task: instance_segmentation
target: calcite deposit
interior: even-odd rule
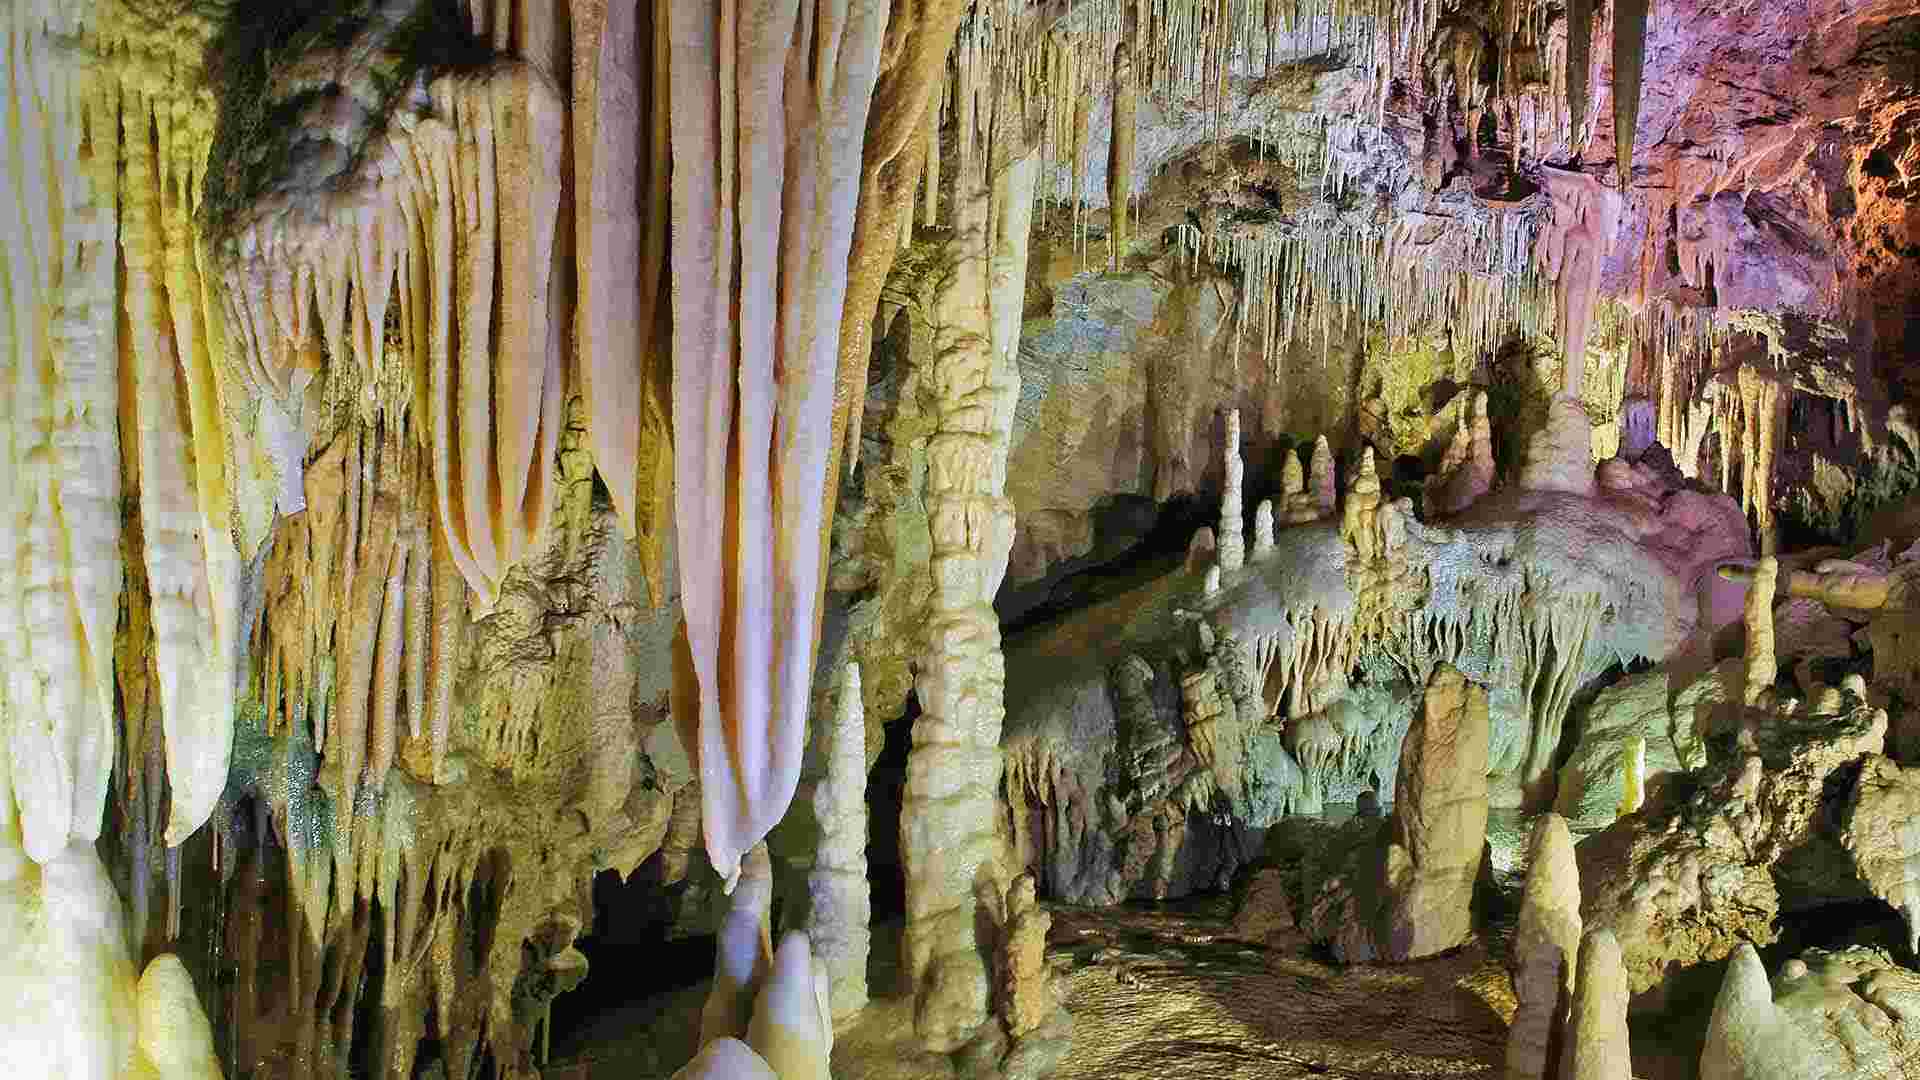
[[[1910,358],[1920,346],[1920,57],[1913,0],[1820,0],[1792,7],[1675,1],[831,0],[795,5],[659,0],[15,0],[0,25],[0,979],[0,1064],[25,1077],[997,1077],[1501,1073],[1509,1077],[1910,1076],[1920,937],[1920,442]],[[635,1015],[645,1059],[623,1059],[582,1035]],[[1126,903],[1151,900],[1185,937],[1148,950]],[[1259,970],[1272,1002],[1196,991]],[[1405,995],[1417,1023],[1361,1032]],[[1148,1046],[1128,1010],[1185,1033]]]

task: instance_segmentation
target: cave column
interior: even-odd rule
[[[993,137],[974,130],[963,108],[953,198],[952,272],[932,300],[933,350],[929,380],[937,400],[937,429],[929,441],[926,501],[932,536],[932,579],[924,652],[915,686],[923,712],[914,725],[901,825],[907,880],[906,945],[918,1037],[930,1050],[949,1053],[965,1045],[987,1020],[991,981],[976,935],[982,896],[998,897],[1006,892],[1005,842],[998,827],[998,791],[1003,765],[999,743],[1004,713],[1004,659],[992,600],[1005,573],[1014,533],[1013,505],[1004,492],[1018,377],[1017,356],[1032,209],[1038,166],[1033,141],[1014,129],[1021,115],[1003,97]]]

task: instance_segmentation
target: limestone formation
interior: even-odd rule
[[[1578,850],[1586,925],[1615,933],[1634,994],[1661,993],[1669,972],[1723,959],[1745,940],[1764,945],[1774,941],[1781,909],[1819,897],[1863,897],[1866,888],[1844,871],[1849,859],[1825,820],[1825,794],[1867,755],[1880,755],[1886,742],[1886,714],[1859,700],[1837,715],[1818,716],[1781,706],[1746,723],[1753,751],[1740,751],[1730,735],[1696,783],[1698,791],[1688,805],[1654,804],[1583,841]]]
[[[1286,455],[1283,465],[1282,484],[1283,509],[1282,520],[1286,525],[1296,525],[1314,522],[1324,517],[1326,512],[1319,492],[1307,489],[1305,468],[1300,461],[1300,449],[1296,448]]]
[[[1107,190],[1109,212],[1108,265],[1109,270],[1119,270],[1126,264],[1131,237],[1130,214],[1135,166],[1137,95],[1135,65],[1130,44],[1122,40],[1114,49],[1112,61],[1110,135],[1111,140],[1108,161]]]
[[[1435,667],[1399,755],[1393,814],[1364,841],[1333,854],[1326,866],[1305,881],[1306,906],[1299,921],[1310,940],[1326,944],[1341,962],[1407,962],[1461,946],[1472,933],[1472,900],[1484,860],[1487,813],[1488,699],[1486,689],[1468,681],[1458,670],[1442,662]]]
[[[1428,513],[1443,517],[1459,513],[1492,489],[1496,464],[1493,458],[1492,429],[1485,392],[1475,390],[1467,408],[1463,410],[1438,469],[1426,482],[1426,508]]]
[[[1883,756],[1868,756],[1848,798],[1841,839],[1852,859],[1854,869],[1873,893],[1899,911],[1908,929],[1909,947],[1920,952],[1920,769],[1904,768]]]
[[[669,5],[674,109],[672,140],[673,407],[676,524],[680,551],[713,555],[679,560],[691,666],[700,698],[696,736],[684,732],[702,764],[703,831],[712,863],[731,884],[740,858],[784,816],[798,782],[821,590],[839,332],[867,112],[878,72],[886,12],[876,5],[841,4],[734,19],[726,9]],[[790,77],[788,55],[812,54]]]
[[[1554,809],[1576,827],[1609,825],[1631,801],[1627,781],[1638,765],[1640,803],[1656,801],[1676,779],[1707,764],[1706,735],[1740,680],[1741,661],[1731,658],[1675,687],[1674,680],[1685,677],[1665,666],[1626,678],[1600,691],[1578,718],[1578,740],[1559,772]]]
[[[1558,1077],[1562,1080],[1632,1080],[1633,1073],[1628,1024],[1629,983],[1622,964],[1619,945],[1610,930],[1600,929],[1589,932],[1580,943],[1576,978]]]
[[[1272,554],[1274,546],[1274,514],[1271,500],[1262,500],[1256,508],[1254,520],[1254,539],[1252,557],[1257,561]]]
[[[1321,518],[1330,516],[1335,512],[1336,498],[1335,468],[1331,448],[1326,436],[1322,434],[1316,437],[1310,467],[1310,489],[1317,500]]]
[[[1624,816],[1637,812],[1644,804],[1646,795],[1646,756],[1647,744],[1645,735],[1635,735],[1627,738],[1621,765],[1621,797],[1617,814]]]
[[[938,399],[938,427],[928,446],[927,504],[933,544],[926,649],[915,685],[924,714],[915,722],[901,826],[908,889],[905,963],[914,988],[916,1031],[929,1051],[952,1052],[967,1044],[989,1020],[990,982],[976,938],[978,883],[1003,873],[1003,843],[996,828],[1005,683],[998,620],[990,604],[1005,574],[1013,539],[1013,511],[1005,496],[1007,454],[1019,381],[1017,357],[1037,158],[1009,112],[1005,123],[986,133],[963,123],[952,217],[954,266],[935,301],[938,335],[931,386]],[[992,88],[998,108],[1010,108],[1002,86]]]
[[[1361,561],[1369,561],[1382,554],[1378,517],[1383,501],[1382,487],[1375,463],[1373,447],[1365,446],[1362,451],[1341,508],[1342,517],[1341,536]]]
[[[1472,899],[1483,858],[1487,809],[1488,701],[1486,688],[1467,681],[1459,671],[1443,664],[1436,667],[1402,751],[1385,862],[1388,897],[1379,954],[1386,960],[1411,960],[1441,952],[1461,944],[1471,932]]]
[[[1014,881],[1007,894],[999,959],[999,985],[996,992],[1009,1036],[1018,1039],[1038,1030],[1059,1006],[1054,997],[1045,957],[1046,940],[1052,918],[1038,903],[1033,876],[1023,874]]]
[[[1528,871],[1513,943],[1514,984],[1517,1007],[1508,1035],[1505,1076],[1510,1080],[1561,1076],[1577,1047],[1568,1015],[1576,992],[1576,957],[1581,951],[1580,889],[1572,838],[1564,818],[1548,813],[1535,823],[1527,854]]]
[[[1594,492],[1594,468],[1591,454],[1592,428],[1588,413],[1577,397],[1561,396],[1553,399],[1549,406],[1545,425],[1529,439],[1519,482],[1523,490],[1556,491],[1585,496]]]
[[[1746,637],[1744,654],[1745,662],[1742,702],[1749,709],[1760,707],[1771,692],[1778,675],[1778,668],[1774,645],[1773,606],[1778,569],[1776,560],[1771,556],[1765,556],[1757,564],[1750,584],[1744,619]]]
[[[1223,453],[1225,475],[1219,529],[1219,564],[1224,574],[1231,574],[1241,569],[1245,561],[1245,527],[1243,517],[1242,491],[1244,472],[1240,449],[1241,435],[1239,410],[1231,410],[1226,414]]]
[[[1744,942],[1734,949],[1712,1015],[1698,1069],[1701,1080],[1764,1080],[1831,1075],[1830,1068],[1818,1062],[1797,1026],[1776,1006],[1773,989],[1753,945]]]
[[[1769,987],[1752,950],[1829,904],[1885,901],[1920,943],[1911,762],[1920,749],[1914,373],[1920,108],[1901,5],[1605,5],[825,0],[815,3],[17,0],[0,17],[0,793],[0,1061],[27,1077],[554,1077],[593,1071],[555,1000],[591,977],[650,994],[653,971],[601,952],[719,930],[714,995],[649,996],[629,1060],[651,1075],[780,1077],[1143,1075],[1312,1067],[1459,1075],[1490,1066],[1501,992],[1473,949],[1467,895],[1506,866],[1507,830],[1485,808],[1561,809],[1575,826],[1587,936],[1569,989],[1563,833],[1549,819],[1519,928],[1516,1073],[1626,1077],[1625,998],[1653,1006],[1733,958],[1702,1068],[1710,1076],[1920,1075],[1920,980],[1880,947],[1853,941],[1787,958]],[[1049,911],[1226,889],[1259,864],[1237,934],[1283,952],[1313,940],[1344,962],[1430,958],[1393,976],[1325,969],[1311,995],[1238,994],[1300,958],[1240,964],[1206,913]],[[906,878],[900,974],[867,988],[866,820],[900,791],[875,846]],[[1304,1041],[1145,1039],[1221,1008]],[[1073,1054],[1046,938],[1055,916],[1093,1027]],[[1179,561],[1163,541],[1218,498],[1220,519]],[[1703,1019],[1636,1030],[1657,1056],[1697,1040]],[[1149,922],[1169,946],[1147,964],[1123,960]],[[1364,798],[1397,780],[1391,820]]]
[[[815,790],[814,803],[821,834],[809,880],[808,934],[816,961],[827,973],[832,1017],[838,1021],[854,1014],[866,1005],[871,906],[866,851],[868,841],[866,731],[859,666],[847,665],[832,725],[821,725],[827,774]]]

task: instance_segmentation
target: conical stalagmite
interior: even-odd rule
[[[1580,944],[1573,995],[1560,1069],[1556,1075],[1561,1080],[1633,1080],[1628,1024],[1629,981],[1623,966],[1619,944],[1613,932],[1603,928],[1589,932]]]
[[[821,726],[827,772],[815,792],[815,815],[820,824],[820,845],[809,878],[810,903],[807,929],[817,958],[830,980],[831,1013],[836,1020],[853,1015],[866,1005],[871,905],[867,869],[868,817],[866,801],[866,731],[859,666],[847,665],[832,724]]]
[[[1567,1028],[1568,1009],[1575,989],[1575,958],[1581,944],[1580,889],[1572,838],[1564,818],[1550,812],[1536,821],[1528,849],[1528,871],[1512,948],[1518,1006],[1509,1030],[1505,1071],[1506,1080],[1530,1080],[1556,1077],[1570,1047]]]

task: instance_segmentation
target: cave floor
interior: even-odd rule
[[[1073,1044],[1052,1080],[1281,1080],[1324,1076],[1339,1080],[1500,1075],[1514,999],[1504,963],[1524,871],[1524,840],[1530,822],[1514,811],[1496,811],[1489,826],[1499,900],[1482,930],[1464,946],[1428,960],[1397,966],[1335,965],[1292,930],[1278,932],[1261,944],[1234,940],[1229,931],[1235,902],[1227,895],[1099,908],[1055,906],[1047,956],[1074,1022]],[[707,984],[703,983],[605,1011],[556,1044],[546,1080],[664,1080],[693,1055]],[[869,978],[876,1000],[836,1037],[832,1074],[839,1080],[954,1080],[950,1060],[921,1052],[912,1037],[912,1012],[900,966],[901,923],[875,926]],[[1703,1014],[1682,1024],[1687,1041],[1644,1016],[1634,1022],[1635,1072],[1652,1080],[1691,1080]]]
[[[1279,937],[1266,948],[1225,939],[1232,902],[1217,896],[1179,903],[1102,909],[1056,908],[1048,955],[1075,1021],[1072,1049],[1053,1076],[1058,1080],[1158,1080],[1319,1077],[1353,1078],[1487,1075],[1499,1069],[1512,999],[1506,974],[1494,956],[1502,941],[1481,939],[1430,961],[1394,967],[1341,967],[1318,960],[1304,942]],[[602,1014],[556,1050],[547,1080],[630,1080],[667,1076],[692,1054],[704,984]],[[875,929],[874,982],[879,999],[836,1039],[833,1074],[840,1080],[923,1080],[954,1075],[946,1059],[923,1054],[912,1045],[910,1003],[891,992],[899,986],[897,926]]]
[[[1264,947],[1226,940],[1228,901],[1215,899],[1184,904],[1091,911],[1066,908],[1055,912],[1056,961],[1064,967],[1069,1009],[1076,1019],[1073,1048],[1055,1076],[1060,1080],[1340,1077],[1433,1077],[1487,1074],[1500,1066],[1512,1000],[1507,976],[1482,939],[1429,961],[1394,967],[1341,967],[1321,961],[1304,941],[1281,935]]]

